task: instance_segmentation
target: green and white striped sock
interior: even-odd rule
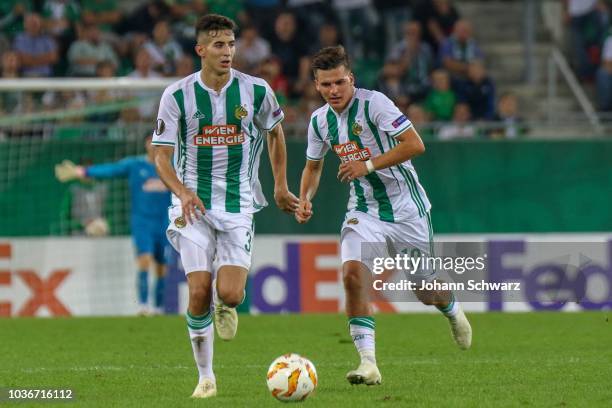
[[[376,364],[375,353],[375,322],[373,317],[369,316],[363,316],[361,317],[353,317],[349,318],[349,330],[355,346],[360,356],[362,362],[366,360]]]
[[[198,316],[194,316],[188,310],[186,314],[187,325],[195,360],[199,374],[199,383],[205,378],[209,378],[215,381],[215,378],[212,367],[213,359],[213,348],[214,334],[212,322],[212,316],[209,310],[205,315]]]
[[[442,307],[440,306],[436,306],[447,318],[451,318],[455,316],[457,314],[459,306],[459,302],[456,300],[454,294],[451,292],[450,300],[447,306]]]

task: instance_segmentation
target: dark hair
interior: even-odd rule
[[[199,19],[195,27],[196,33],[196,40],[201,32],[207,33],[212,31],[216,31],[231,30],[232,32],[236,31],[237,26],[235,22],[231,19],[225,16],[220,15],[216,14],[208,14],[199,18]]]
[[[316,75],[317,70],[330,70],[344,65],[348,70],[350,67],[349,58],[343,46],[339,45],[335,46],[326,47],[317,52],[313,57],[311,67],[314,75]]]

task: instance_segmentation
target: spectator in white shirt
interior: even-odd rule
[[[235,58],[244,72],[249,74],[253,74],[260,63],[267,59],[270,55],[270,44],[264,38],[260,37],[256,27],[252,25],[248,25],[242,28],[240,36],[237,40],[235,48],[236,49]]]
[[[443,126],[440,130],[438,136],[440,140],[447,140],[465,138],[475,138],[477,134],[476,129],[473,124],[470,123],[471,113],[469,105],[465,103],[460,103],[455,105],[453,120],[451,124]]]
[[[155,70],[164,74],[165,75],[170,75],[174,72],[176,61],[183,56],[183,52],[180,46],[172,37],[169,24],[167,21],[163,20],[156,23],[153,30],[153,37],[152,41],[147,41],[144,46],[148,53]]]
[[[134,62],[135,70],[128,74],[128,77],[133,78],[159,78],[162,76],[154,70],[152,68],[151,58],[146,48],[141,48],[136,53],[134,57]],[[145,120],[153,118],[157,112],[158,101],[160,92],[144,90],[132,93],[134,97],[142,101],[137,108],[141,119]]]
[[[95,24],[85,25],[80,29],[79,40],[73,43],[70,47],[68,52],[69,70],[69,74],[75,76],[95,76],[97,64],[103,61],[110,61],[117,68],[119,65],[119,60],[114,50],[109,43],[102,40],[99,28]]]

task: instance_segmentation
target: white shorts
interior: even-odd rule
[[[429,213],[422,217],[394,223],[383,221],[369,214],[359,211],[351,211],[346,214],[341,231],[341,255],[342,263],[353,260],[366,264],[371,269],[372,258],[379,257],[395,257],[396,254],[405,253],[418,256],[423,255],[433,255],[433,233]],[[434,279],[435,271],[421,271],[420,277],[427,279]]]
[[[222,211],[209,210],[192,224],[188,224],[181,215],[182,211],[181,206],[172,206],[169,210],[170,222],[167,231],[167,237],[172,246],[180,253],[183,266],[186,274],[196,271],[214,272],[214,268],[229,265],[239,266],[248,270],[251,265],[251,257],[254,232],[253,214],[235,214]]]

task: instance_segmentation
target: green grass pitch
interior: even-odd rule
[[[188,399],[198,379],[183,317],[125,318],[18,319],[0,319],[0,387],[33,388],[73,388],[77,400],[65,406],[134,407],[272,407],[281,405],[268,392],[265,382],[266,368],[274,358],[286,352],[299,352],[314,361],[319,376],[319,388],[300,406],[335,407],[395,406],[404,407],[537,407],[612,406],[612,312],[595,313],[542,313],[508,314],[496,313],[468,314],[474,330],[473,348],[468,351],[459,351],[451,340],[446,320],[438,314],[377,315],[377,356],[383,379],[381,387],[351,386],[344,380],[345,373],[356,366],[358,359],[348,333],[345,317],[338,315],[293,315],[241,316],[238,335],[233,342],[215,341],[215,368],[218,385],[218,397],[208,400]],[[39,406],[64,406],[60,403],[47,402]],[[10,404],[21,407],[35,404]]]

